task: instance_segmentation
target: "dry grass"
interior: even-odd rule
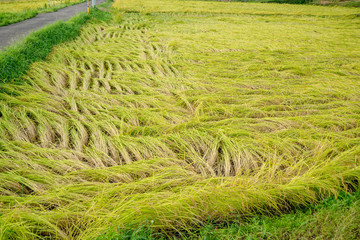
[[[350,190],[360,176],[359,159],[359,88],[360,62],[358,18],[353,17],[353,9],[297,6],[283,14],[283,5],[263,5],[196,2],[202,10],[185,13],[177,10],[187,5],[172,1],[143,1],[139,10],[137,1],[121,1],[127,10],[136,11],[161,3],[173,3],[174,8],[164,13],[117,13],[117,22],[87,25],[77,40],[55,48],[47,61],[34,63],[23,86],[4,84],[1,91],[0,144],[0,186],[1,238],[31,239],[41,237],[64,239],[92,239],[109,227],[129,227],[150,222],[154,228],[167,232],[186,230],[202,225],[206,220],[224,221],[259,212],[281,212],[292,207],[316,202],[323,197],[335,195],[342,190]],[[238,8],[251,9],[251,5],[258,7],[249,15]],[[313,14],[300,14],[313,8]],[[223,14],[217,4],[224,4]],[[315,14],[317,8],[322,10],[322,14]]]

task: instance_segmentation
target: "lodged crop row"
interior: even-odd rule
[[[3,84],[0,95],[0,238],[20,238],[92,239],[108,228],[128,228],[149,223],[153,228],[169,233],[187,231],[208,221],[228,221],[242,216],[261,212],[278,213],[294,207],[313,203],[324,197],[355,188],[360,175],[359,160],[359,50],[355,50],[357,45],[356,30],[357,19],[349,21],[348,15],[325,18],[313,16],[227,14],[199,12],[144,13],[126,12],[120,22],[88,24],[76,40],[56,47],[46,61],[34,63],[26,76],[24,85]]]

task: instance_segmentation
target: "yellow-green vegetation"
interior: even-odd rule
[[[22,85],[7,83],[2,85],[0,111],[0,186],[1,238],[94,239],[109,228],[131,228],[148,224],[154,229],[169,234],[189,231],[209,221],[224,222],[259,213],[281,213],[293,208],[314,203],[325,197],[335,196],[341,191],[350,191],[356,188],[360,175],[359,157],[360,149],[360,81],[359,18],[355,9],[261,4],[173,1],[123,0],[114,3],[118,10],[113,22],[88,24],[75,41],[56,47],[46,61],[33,64]]]
[[[341,195],[338,199],[330,198],[322,202],[318,205],[309,207],[306,211],[299,210],[292,213],[274,217],[264,216],[251,218],[247,221],[233,223],[226,226],[222,226],[211,224],[207,225],[196,234],[205,239],[233,239],[303,239],[350,239],[355,240],[360,238],[360,191],[352,195]],[[149,233],[143,230],[142,234],[146,233],[151,236]]]
[[[312,2],[313,4],[326,5],[332,6],[336,5],[348,7],[360,7],[360,0],[313,0]]]
[[[352,194],[340,194],[337,199],[332,197],[325,200],[316,205],[312,205],[304,209],[298,209],[290,213],[286,213],[279,216],[257,216],[246,219],[242,218],[232,222],[227,222],[209,223],[195,231],[182,235],[183,239],[223,240],[264,239],[321,239],[325,240],[332,239],[339,239],[356,240],[360,238],[360,190]],[[149,240],[158,239],[167,239],[165,234],[159,233],[152,229],[147,224],[138,228],[110,230],[99,236],[96,240],[123,239],[131,240],[140,239],[145,239]]]
[[[32,63],[42,60],[45,60],[48,55],[52,50],[55,45],[65,42],[73,40],[78,36],[79,36],[80,30],[88,21],[107,21],[113,18],[109,13],[95,9],[90,9],[90,13],[83,13],[79,14],[64,23],[60,21],[49,25],[40,30],[34,32],[25,37],[24,39],[0,52],[0,83],[11,82],[22,82],[21,76],[28,71]]]
[[[353,14],[359,14],[360,10],[355,8],[334,7],[328,8],[320,6],[302,5],[278,4],[248,3],[231,2],[211,1],[193,1],[171,0],[144,0],[122,1],[116,0],[113,6],[125,11],[133,11],[145,13],[157,12],[178,13],[200,13],[209,15],[210,13],[223,14],[232,14],[239,15],[243,14],[254,15],[261,15],[266,16],[271,15],[276,16],[281,15],[305,18],[308,16],[321,16],[325,17],[336,16],[350,16]],[[277,18],[269,18],[273,21]]]
[[[83,2],[85,0],[25,0],[0,0],[0,26],[6,25],[17,22],[22,21],[35,16],[39,13],[44,12],[50,12],[55,11],[59,9],[79,2]]]
[[[58,1],[50,0],[7,0],[3,1],[4,0],[0,1],[0,12],[20,12],[28,10],[35,10],[56,6],[61,6],[62,4],[79,2],[82,0],[56,0]]]

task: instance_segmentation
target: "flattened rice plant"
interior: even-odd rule
[[[150,223],[153,228],[168,233],[190,230],[208,221],[226,221],[260,212],[279,213],[294,207],[316,202],[322,198],[355,188],[360,175],[359,159],[360,151],[360,98],[359,93],[360,59],[358,18],[353,9],[306,6],[261,5],[253,4],[174,1],[125,1],[114,3],[123,13],[121,22],[88,24],[76,40],[56,47],[46,61],[33,64],[22,85],[3,84],[0,96],[0,209],[1,215],[0,238],[32,239],[37,238],[75,239],[92,239],[108,228],[128,228]]]

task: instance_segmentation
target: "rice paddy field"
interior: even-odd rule
[[[35,10],[52,6],[60,5],[61,4],[68,3],[79,2],[79,0],[56,0],[58,1],[50,0],[1,0],[0,3],[0,11],[3,12],[19,12],[27,10]]]
[[[17,22],[25,20],[29,18],[35,17],[38,13],[43,12],[51,12],[56,10],[79,2],[83,2],[85,0],[0,0],[0,26],[6,25]]]
[[[19,84],[8,82],[2,84],[0,95],[0,239],[94,239],[110,229],[128,229],[146,225],[171,237],[197,229],[207,222],[228,222],[259,214],[280,214],[298,207],[303,207],[344,191],[351,192],[358,188],[360,173],[360,14],[359,9],[332,7],[247,3],[157,0],[114,0],[113,21],[86,24],[77,40],[56,46],[46,60],[34,63]]]

